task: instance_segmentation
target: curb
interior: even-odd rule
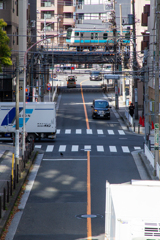
[[[139,151],[139,155],[144,166],[148,175],[151,179],[152,180],[158,180],[160,179],[156,176],[154,176],[154,170],[149,161],[143,152],[143,149],[140,153]]]
[[[18,196],[21,190],[23,185],[25,182],[30,171],[31,167],[35,160],[37,155],[37,152],[33,151],[31,157],[31,159],[30,159],[28,164],[26,164],[26,168],[25,169],[21,174],[21,176],[18,183],[17,182],[16,189],[14,191],[12,196],[11,197],[10,202],[5,205],[7,205],[7,209],[4,215],[0,221],[0,238],[2,234],[8,220],[11,212],[14,206]]]

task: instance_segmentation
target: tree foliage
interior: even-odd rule
[[[4,31],[4,27],[8,26],[7,25],[7,23],[2,19],[0,19],[0,72],[2,72],[2,68],[3,64],[5,66],[10,66],[12,65],[11,54],[11,50],[8,44],[9,44],[10,39],[9,38],[6,33],[6,31]]]

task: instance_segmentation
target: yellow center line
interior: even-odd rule
[[[91,215],[91,192],[90,175],[90,151],[87,151],[87,215]],[[88,80],[85,80],[80,83],[81,91],[82,98],[83,102],[84,109],[86,122],[87,128],[88,129],[90,129],[89,124],[87,112],[84,98],[82,84],[84,82]],[[87,240],[92,239],[92,231],[91,222],[91,218],[89,218],[91,217],[87,218]]]

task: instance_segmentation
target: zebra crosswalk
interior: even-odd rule
[[[56,146],[56,150],[54,145],[47,145],[45,148],[40,145],[35,145],[35,149],[42,149],[44,151],[49,153],[50,152],[56,151],[58,152],[78,152],[84,150],[82,151],[106,152],[108,151],[112,153],[116,153],[121,151],[121,152],[125,153],[129,153],[134,150],[139,150],[142,148],[139,146],[135,146],[130,148],[127,146],[120,146],[120,148],[116,146],[111,145],[109,146],[98,145],[95,147],[94,145],[94,147],[90,145],[78,146],[80,145],[62,145]]]
[[[125,135],[125,132],[122,130],[108,130],[104,131],[103,129],[98,129],[94,131],[91,129],[81,130],[83,129],[74,129],[76,130],[67,129],[61,130],[63,129],[57,129],[57,134],[83,134],[81,133],[90,135],[95,134],[102,135],[104,134],[113,135],[117,134],[121,135]]]

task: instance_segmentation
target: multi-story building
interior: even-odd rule
[[[0,1],[0,18],[4,20],[7,24],[7,26],[5,30],[10,39],[9,45],[12,50],[12,58],[13,66],[9,67],[5,67],[4,66],[3,71],[0,75],[0,101],[12,101],[14,98],[13,92],[15,83],[15,77],[16,57],[17,53],[18,55],[19,45],[18,37],[19,29],[19,25],[18,8],[18,4],[14,4],[16,3],[13,1],[7,0],[5,1]]]
[[[73,5],[73,1],[71,0],[70,1],[66,0],[62,1],[58,0],[51,0],[45,1],[41,0],[37,0],[37,41],[45,38],[50,37],[52,38],[47,40],[47,45],[45,41],[45,45],[45,46],[52,47],[52,43],[58,44],[62,44],[64,41],[64,37],[68,28],[74,26],[74,22],[73,15],[75,8]],[[62,34],[60,36],[56,36],[60,34]],[[42,42],[41,45],[44,45]]]
[[[155,118],[154,120],[155,100],[155,90],[156,68],[156,58],[155,60],[156,52],[156,47],[157,43],[156,40],[156,36],[158,33],[158,31],[156,29],[156,22],[157,18],[156,9],[156,4],[154,0],[150,0],[150,14],[147,14],[147,9],[144,9],[143,16],[144,14],[143,20],[143,24],[144,24],[149,27],[148,28],[146,32],[147,33],[144,38],[143,41],[143,48],[149,51],[146,52],[146,60],[147,66],[149,70],[148,94],[149,102],[150,119],[150,123],[154,122]],[[159,92],[159,104],[160,102],[160,91]],[[159,122],[160,124],[160,120],[159,118]],[[159,89],[160,90],[160,86]]]
[[[3,73],[0,74],[0,101],[15,101],[16,72],[16,59],[18,55],[19,57],[19,65],[20,73],[24,67],[24,55],[27,49],[27,39],[29,32],[29,20],[28,13],[29,15],[28,6],[28,0],[21,1],[17,1],[3,0],[1,1],[0,2],[0,18],[1,18],[7,23],[7,27],[5,29],[7,34],[10,39],[9,45],[11,49],[11,53],[12,65],[11,67],[4,67],[3,69]],[[24,78],[22,74],[20,74],[19,81],[20,79],[20,101],[24,100],[23,99],[23,80]],[[28,23],[28,27],[27,29],[27,25]]]
[[[133,72],[132,73],[132,77],[130,83],[130,90],[131,88],[130,95],[130,100],[131,102],[136,99],[135,92],[135,79],[136,77],[137,85],[137,95],[139,111],[140,109],[142,110],[142,114],[144,114],[144,108],[144,85],[143,80],[141,76],[141,68],[142,70],[144,63],[143,65],[144,49],[145,49],[143,40],[146,35],[147,27],[145,23],[144,25],[144,20],[143,13],[145,8],[145,11],[148,11],[147,16],[148,18],[149,14],[150,0],[143,0],[139,1],[137,0],[134,2],[135,8],[135,36],[134,36],[133,32],[131,36],[130,57],[131,59],[130,63],[130,67],[132,71],[136,69],[132,67],[137,64],[138,69],[137,77],[134,76],[137,74]],[[136,62],[134,62],[134,54],[134,50],[136,53]],[[131,2],[131,13],[133,13],[133,5]],[[131,31],[133,31],[133,25],[131,25]],[[136,47],[133,47],[135,43]],[[131,95],[133,94],[134,96]],[[134,40],[135,37],[135,41]]]

